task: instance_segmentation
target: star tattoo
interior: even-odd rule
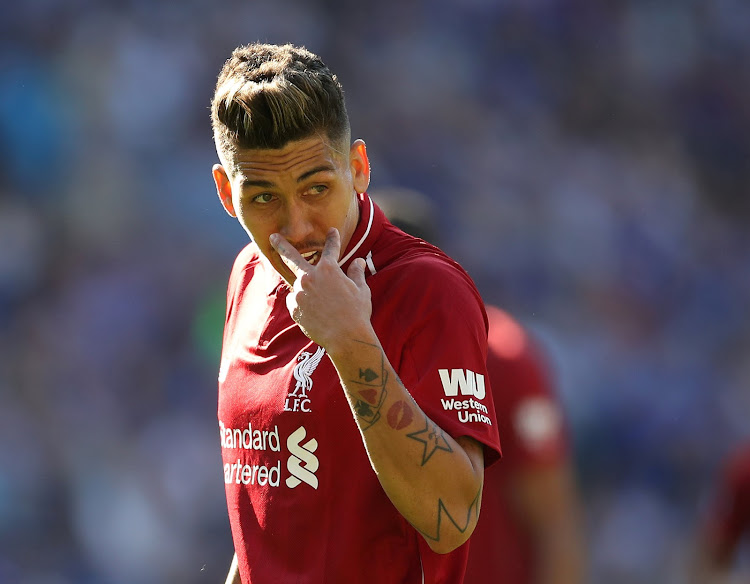
[[[442,430],[426,418],[425,421],[425,428],[406,435],[410,438],[423,443],[424,446],[421,465],[424,466],[432,456],[436,450],[440,450],[452,453],[452,449],[445,438]]]

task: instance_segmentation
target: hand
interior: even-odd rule
[[[313,266],[280,234],[272,234],[268,240],[296,278],[291,291],[287,297],[287,307],[293,319],[308,337],[327,350],[329,354],[335,354],[339,347],[371,331],[370,319],[372,310],[370,290],[365,281],[365,261],[360,258],[353,260],[346,275],[338,265],[340,253],[340,236],[337,229],[330,228],[319,261]]]

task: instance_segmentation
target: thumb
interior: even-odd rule
[[[347,271],[347,276],[360,288],[366,285],[365,278],[365,269],[366,263],[363,258],[356,258],[351,263]]]

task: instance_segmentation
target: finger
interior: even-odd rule
[[[321,253],[321,261],[327,259],[337,264],[340,254],[340,236],[338,230],[334,228],[329,229],[323,249]]]
[[[298,277],[311,269],[310,265],[301,255],[284,237],[276,232],[269,237],[269,241],[287,267]]]
[[[356,258],[350,265],[347,271],[347,276],[360,288],[366,284],[365,279],[365,268],[366,264],[364,259],[360,258]]]

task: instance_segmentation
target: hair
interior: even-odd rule
[[[211,106],[211,120],[217,151],[223,162],[231,161],[230,154],[238,149],[282,149],[288,142],[323,134],[334,147],[350,137],[350,128],[341,84],[318,56],[301,47],[255,43],[236,48],[220,72]]]

